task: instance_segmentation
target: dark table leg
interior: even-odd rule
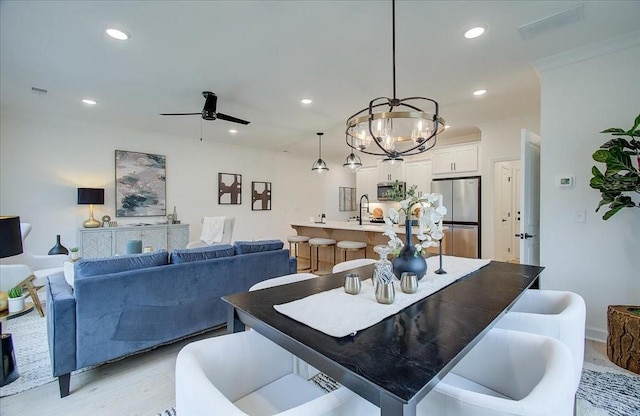
[[[410,404],[408,403],[404,404],[397,400],[385,394],[381,394],[380,400],[381,416],[416,416],[416,404]]]
[[[228,334],[245,331],[245,325],[241,322],[234,306],[228,305],[227,331]]]

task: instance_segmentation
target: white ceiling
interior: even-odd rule
[[[323,158],[338,162],[348,154],[344,139],[345,119],[363,108],[375,97],[392,95],[391,60],[391,1],[288,1],[1,1],[0,6],[0,103],[2,111],[25,112],[109,124],[200,139],[201,120],[198,116],[162,117],[159,112],[200,112],[204,102],[200,91],[209,90],[218,94],[218,112],[252,121],[247,127],[219,120],[202,122],[204,140],[230,143],[291,152],[312,159],[317,155],[317,131],[324,131]],[[447,136],[458,136],[476,132],[478,124],[539,111],[539,80],[531,62],[574,48],[638,30],[640,1],[584,1],[584,20],[522,41],[517,28],[581,4],[574,1],[398,1],[396,7],[397,97],[427,96],[440,102],[441,114],[452,127]],[[484,37],[469,41],[462,37],[464,30],[479,23],[489,27]],[[108,27],[121,27],[133,35],[127,42],[114,41],[103,32]],[[98,100],[98,106],[88,107],[79,101],[86,96]],[[473,97],[471,93],[480,87],[489,90],[485,97]],[[46,95],[32,93],[31,86],[49,90]],[[306,108],[299,103],[304,96],[315,100]],[[228,133],[230,127],[240,130],[234,137]]]

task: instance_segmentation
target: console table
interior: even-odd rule
[[[125,254],[128,240],[142,240],[142,246],[152,246],[154,250],[165,249],[169,251],[185,248],[189,241],[189,224],[166,224],[162,225],[125,226],[106,228],[78,228],[78,242],[80,249],[80,255],[83,259],[108,257]]]

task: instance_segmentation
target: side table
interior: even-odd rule
[[[0,335],[1,339],[0,346],[1,357],[0,370],[0,386],[3,386],[16,380],[19,376],[13,345],[11,334],[2,334],[2,322],[6,320],[13,319],[31,312],[34,308],[33,303],[26,303],[24,309],[17,312],[9,313],[7,310],[0,312]]]

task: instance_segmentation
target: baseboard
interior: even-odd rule
[[[595,341],[599,342],[606,343],[607,339],[607,332],[604,330],[596,328],[588,327],[587,326],[585,334],[585,338]]]

